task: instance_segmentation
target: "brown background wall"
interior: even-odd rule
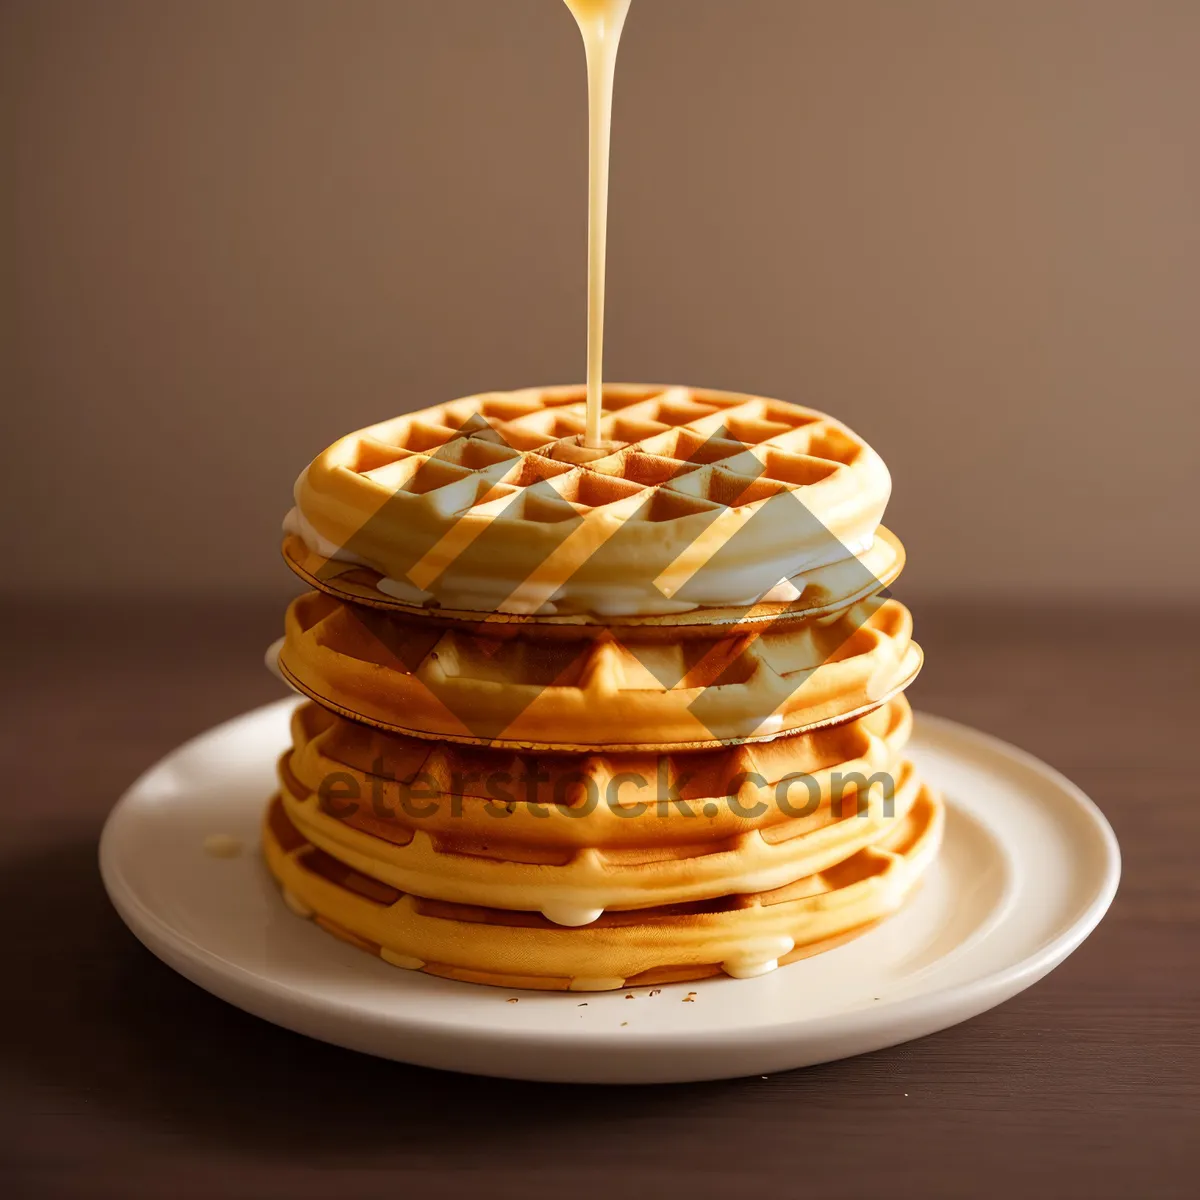
[[[609,376],[751,389],[828,408],[858,428],[890,461],[896,486],[889,522],[909,544],[908,591],[1196,595],[1200,582],[1192,506],[1200,419],[1200,3],[1162,0],[634,0],[618,72],[610,247]],[[276,530],[298,468],[338,433],[392,413],[482,389],[582,378],[584,342],[585,106],[582,48],[559,0],[0,0],[0,87],[4,125],[3,391],[3,590],[74,588],[281,592],[292,586],[275,556]]]

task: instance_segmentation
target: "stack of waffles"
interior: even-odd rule
[[[904,756],[912,715],[903,693],[922,663],[907,610],[886,593],[904,563],[901,543],[880,524],[891,483],[880,457],[844,425],[812,410],[756,397],[692,388],[606,387],[601,446],[584,444],[584,391],[577,387],[479,395],[385,422],[340,439],[306,468],[285,526],[285,560],[313,589],[292,603],[271,663],[302,696],[264,825],[265,857],[291,909],[396,966],[461,980],[538,989],[603,990],[724,975],[750,977],[849,940],[897,910],[917,885],[941,841],[942,803]]]

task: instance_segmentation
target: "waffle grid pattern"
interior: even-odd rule
[[[416,736],[565,749],[630,745],[629,730],[638,729],[638,745],[661,748],[767,738],[842,718],[879,704],[910,681],[921,664],[907,610],[896,601],[833,621],[731,634],[720,626],[715,636],[679,641],[626,642],[607,635],[545,638],[494,635],[491,625],[471,631],[385,614],[365,615],[317,591],[298,598],[289,609],[279,668],[300,691],[327,707],[385,729]]]
[[[549,855],[563,861],[584,847],[628,851],[633,862],[658,852],[664,842],[675,846],[694,838],[702,827],[704,842],[730,839],[757,828],[776,841],[828,818],[825,808],[833,796],[831,772],[860,772],[868,777],[896,762],[912,731],[911,709],[902,695],[857,720],[768,741],[677,752],[598,750],[590,753],[530,752],[472,746],[387,733],[340,717],[312,702],[301,705],[291,717],[292,748],[282,759],[304,791],[318,791],[324,779],[349,776],[361,796],[376,797],[392,829],[387,838],[404,842],[410,829],[423,828],[447,844],[487,845],[494,854],[519,858],[536,846],[535,862]],[[663,807],[649,806],[642,815],[611,812],[607,805],[594,806],[584,822],[576,818],[589,795],[608,796],[615,782],[632,777],[648,781],[673,800]],[[779,782],[798,775],[812,780],[820,789],[822,807],[809,822],[792,817],[777,803]],[[441,802],[436,812],[410,819],[400,802],[399,789],[418,782]],[[518,800],[503,802],[504,818],[496,821],[497,799],[486,782],[498,778],[521,781]],[[731,781],[747,781],[736,788],[743,812],[719,802],[712,816],[704,810],[729,796]],[[577,810],[559,820],[547,820],[528,811],[528,807]],[[745,812],[764,800],[767,806],[757,818]],[[630,792],[628,799],[635,806],[644,796]],[[786,825],[788,833],[770,832],[778,824]]]
[[[418,499],[448,518],[474,512],[497,519],[553,523],[617,505],[634,519],[655,522],[757,504],[783,491],[799,492],[856,470],[870,452],[836,421],[791,404],[759,398],[730,397],[683,388],[605,394],[609,412],[600,424],[605,450],[598,452],[581,445],[586,410],[577,388],[464,399],[372,427],[344,443],[335,463],[392,496]]]

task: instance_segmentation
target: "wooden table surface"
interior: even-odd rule
[[[1114,825],[1126,858],[1123,884],[1109,917],[1075,955],[1034,989],[970,1023],[892,1050],[778,1076],[715,1084],[612,1089],[510,1083],[408,1068],[309,1041],[235,1010],[178,977],[141,947],[108,906],[95,865],[96,842],[106,811],[138,772],[185,737],[280,693],[259,664],[280,617],[267,605],[79,606],[69,609],[11,607],[5,620],[4,825],[0,843],[0,919],[7,972],[0,1000],[0,1170],[18,1196],[205,1197],[436,1197],[709,1196],[1150,1198],[1195,1195],[1200,1174],[1200,815],[1192,756],[1200,739],[1200,627],[1194,610],[1000,609],[925,604],[916,613],[928,666],[912,693],[917,706],[971,723],[1021,745],[1064,771],[1094,797]]]

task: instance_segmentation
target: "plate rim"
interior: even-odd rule
[[[503,1029],[464,1023],[460,1018],[438,1019],[439,1006],[407,1006],[390,1015],[357,1008],[347,999],[319,996],[228,959],[184,933],[145,904],[124,874],[116,845],[122,823],[148,779],[165,764],[229,728],[274,709],[288,709],[300,701],[287,696],[228,719],[185,740],[143,771],[120,796],[105,820],[98,847],[99,868],[106,892],[125,925],[155,956],[196,985],[254,1015],[306,1036],[395,1060],[454,1071],[437,1052],[440,1042],[452,1036],[456,1059],[528,1052],[580,1051],[614,1059],[602,1082],[620,1083],[731,1078],[753,1073],[750,1069],[707,1071],[693,1063],[682,1075],[668,1064],[695,1055],[725,1058],[755,1051],[796,1051],[809,1064],[869,1052],[941,1030],[982,1013],[1032,985],[1064,961],[1096,928],[1114,899],[1121,878],[1121,854],[1116,835],[1100,808],[1072,781],[1038,757],[995,736],[944,716],[921,711],[914,714],[914,741],[923,731],[1020,765],[1053,787],[1084,818],[1102,853],[1103,871],[1093,880],[1088,901],[1054,936],[1016,962],[1002,964],[977,977],[911,995],[821,1016],[789,1015],[768,1024],[719,1031],[625,1027],[574,1029],[546,1027]],[[579,1078],[580,1071],[554,1072],[552,1064],[529,1062],[521,1072],[480,1069],[480,1073],[539,1080]],[[667,1069],[621,1073],[620,1061],[651,1046]],[[371,1032],[395,1040],[390,1048],[370,1047]],[[846,1053],[834,1044],[854,1040],[862,1046]],[[824,1043],[831,1047],[826,1057],[810,1052]],[[315,1031],[314,1022],[338,1027]],[[359,1037],[339,1036],[349,1026]],[[428,1039],[429,1053],[421,1053],[421,1039]]]

